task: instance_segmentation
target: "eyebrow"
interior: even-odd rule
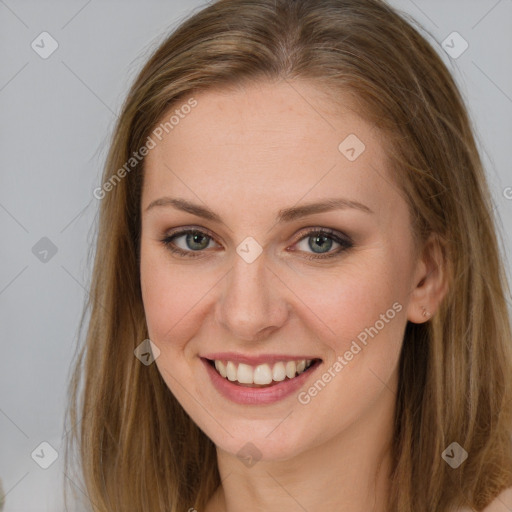
[[[374,213],[369,207],[357,201],[350,200],[343,198],[329,198],[318,202],[310,203],[300,206],[291,207],[279,210],[275,220],[280,223],[285,222],[290,222],[306,216],[334,210],[347,209],[355,209],[370,214]],[[207,207],[196,204],[180,198],[162,197],[151,202],[145,210],[146,212],[156,207],[166,207],[170,206],[175,208],[212,221],[218,223],[223,223],[220,216]]]

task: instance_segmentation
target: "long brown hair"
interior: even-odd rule
[[[444,512],[464,503],[480,511],[502,490],[512,484],[512,370],[511,333],[506,301],[508,290],[500,254],[489,191],[464,101],[443,61],[407,18],[380,0],[219,0],[185,20],[155,51],[132,85],[115,129],[103,177],[97,246],[90,293],[83,319],[89,313],[85,341],[76,359],[69,388],[69,415],[71,426],[66,447],[66,473],[72,482],[70,458],[74,445],[78,447],[78,463],[92,511],[186,511],[193,507],[201,511],[220,482],[214,444],[199,430],[168,389],[155,364],[144,366],[134,355],[134,349],[148,337],[139,281],[140,200],[145,159],[130,161],[172,107],[189,102],[196,91],[260,80],[308,80],[332,94],[351,94],[357,101],[358,113],[383,133],[390,165],[409,205],[418,242],[434,232],[444,248],[441,264],[449,279],[449,290],[436,315],[427,324],[407,324],[403,345],[397,402],[389,511]],[[440,455],[455,440],[470,454],[458,469],[451,468]]]

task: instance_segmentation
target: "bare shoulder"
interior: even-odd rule
[[[483,512],[510,512],[512,509],[512,487],[510,487],[497,496],[495,500],[489,505],[485,508]]]

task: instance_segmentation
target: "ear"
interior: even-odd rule
[[[417,263],[414,279],[415,286],[410,295],[411,298],[408,305],[407,314],[408,320],[414,323],[424,323],[432,318],[446,294],[448,290],[448,278],[446,254],[445,248],[437,234],[432,233],[426,241],[423,247]]]

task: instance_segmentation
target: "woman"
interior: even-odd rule
[[[71,384],[70,416],[79,450],[85,486],[93,510],[201,511],[298,510],[452,512],[456,510],[498,511],[511,506],[512,464],[511,333],[505,298],[506,280],[499,254],[487,185],[464,103],[446,67],[426,40],[389,6],[378,0],[255,0],[219,0],[188,19],[159,47],[135,80],[118,121],[101,185],[94,194],[101,202],[99,234],[90,300],[90,318],[86,338]]]

